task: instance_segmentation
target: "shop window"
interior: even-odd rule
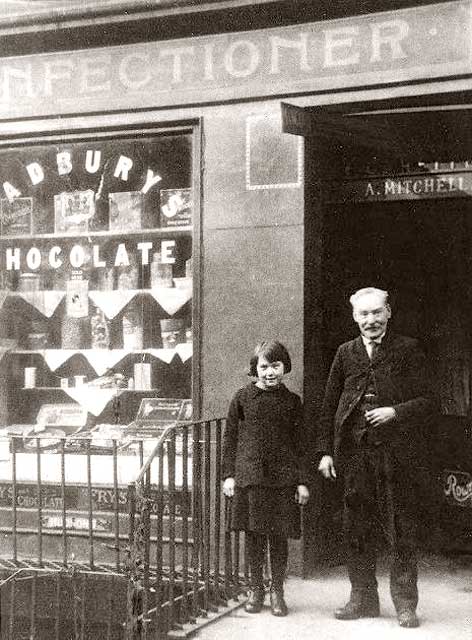
[[[193,336],[193,285],[192,246],[194,213],[192,132],[155,133],[141,133],[0,148],[0,351],[3,363],[0,421],[6,432],[35,432],[54,429],[57,436],[131,424],[145,398],[153,399],[149,406],[159,413],[166,402],[177,411],[185,406],[186,418],[191,417]]]

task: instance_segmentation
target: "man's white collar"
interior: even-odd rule
[[[367,338],[367,337],[362,334],[361,335],[362,340],[365,346],[369,345],[372,342],[376,342],[377,344],[381,344],[386,332],[385,331],[382,335],[374,339]]]

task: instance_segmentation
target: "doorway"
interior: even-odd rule
[[[390,327],[396,332],[419,338],[434,368],[433,382],[441,405],[441,414],[449,416],[468,417],[470,413],[470,368],[472,356],[472,329],[470,319],[472,315],[471,282],[472,232],[471,208],[467,199],[453,198],[394,202],[356,203],[327,203],[324,218],[324,267],[322,273],[324,356],[324,361],[331,361],[339,344],[357,335],[357,328],[352,320],[348,300],[353,291],[365,286],[375,286],[389,291],[393,314]]]
[[[469,117],[470,111],[427,113],[401,111],[381,114],[381,122],[364,114],[375,106],[363,104],[359,109],[359,119],[352,128],[349,118],[357,109],[353,106],[320,109],[321,116],[311,112],[296,124],[306,128],[305,303],[305,401],[308,421],[315,426],[330,365],[338,346],[359,334],[352,319],[349,296],[360,287],[375,286],[389,291],[393,315],[390,326],[396,332],[419,338],[428,356],[436,394],[440,401],[441,413],[432,427],[429,456],[437,475],[431,478],[431,486],[441,495],[441,470],[449,468],[472,472],[471,420],[472,338],[472,293],[470,284],[472,273],[472,211],[469,194],[465,192],[414,194],[410,197],[349,197],[349,190],[356,180],[368,184],[373,166],[377,168],[376,180],[409,178],[409,162],[420,172],[418,160],[441,161],[432,175],[441,175],[441,168],[451,172],[458,171],[448,161],[467,158],[472,142],[464,138],[461,145],[455,127]],[[341,508],[341,488],[318,480],[314,490],[315,497],[305,516],[305,565],[307,573],[321,565],[342,563]],[[470,511],[445,504],[442,513],[441,532],[434,540],[442,550],[472,553]],[[441,124],[441,144],[419,142],[419,118],[425,119],[423,129],[433,130]],[[361,167],[355,177],[345,175],[348,165]],[[370,131],[380,131],[375,124],[380,124],[382,135],[369,137]],[[392,136],[392,152],[389,157],[389,132]],[[465,172],[470,174],[472,167],[465,162]],[[444,140],[452,140],[449,150]],[[340,186],[349,182],[349,189]]]

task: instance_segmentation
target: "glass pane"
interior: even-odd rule
[[[48,426],[54,419],[65,433],[87,430],[98,424],[128,424],[136,419],[143,398],[191,399],[192,322],[192,139],[190,134],[123,135],[110,139],[13,147],[0,150],[0,320],[1,356],[9,360],[4,402],[0,404],[1,425],[37,425],[38,417]],[[81,409],[86,424],[79,426]]]

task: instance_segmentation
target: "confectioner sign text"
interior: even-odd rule
[[[86,50],[4,58],[0,65],[0,110],[6,117],[86,112],[130,107],[147,108],[205,103],[267,95],[311,92],[471,73],[471,0],[439,4],[351,17],[342,19],[243,32],[124,45]]]

